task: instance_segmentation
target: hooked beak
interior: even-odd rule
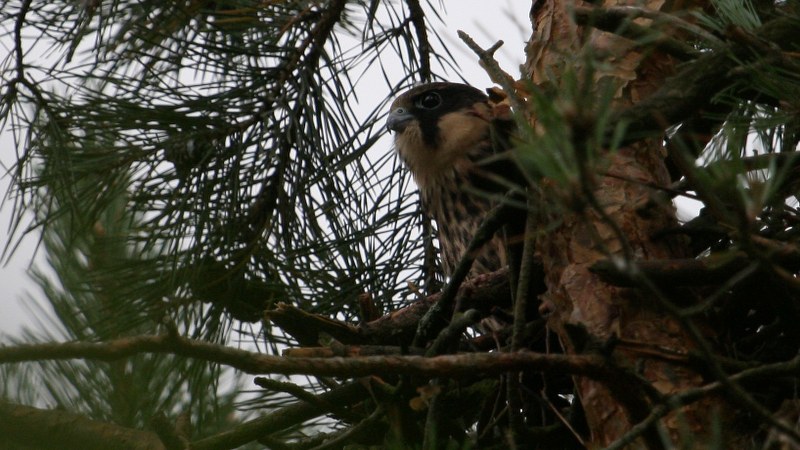
[[[413,115],[403,108],[398,108],[390,111],[387,121],[386,126],[388,130],[396,132],[402,132],[407,126],[414,118]]]

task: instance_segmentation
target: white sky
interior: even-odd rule
[[[492,85],[489,78],[477,63],[477,58],[457,37],[456,30],[463,30],[472,36],[485,49],[501,39],[506,43],[495,55],[504,69],[513,76],[518,76],[519,66],[524,60],[524,43],[530,28],[528,14],[531,4],[529,0],[486,1],[482,0],[452,0],[443,2],[446,11],[442,14],[445,23],[436,27],[453,53],[460,62],[461,75],[471,84],[481,89]],[[18,336],[23,326],[34,327],[36,322],[31,313],[31,302],[43,298],[43,294],[27,274],[35,251],[37,236],[31,235],[26,238],[7,263],[0,267],[0,343],[7,340],[2,335]],[[10,133],[6,130],[0,133],[0,168],[2,175],[13,162],[16,154]],[[7,199],[0,212],[0,226],[7,227],[10,222],[12,202]],[[4,60],[10,47],[8,36],[0,36],[0,60]],[[0,194],[7,192],[10,180],[6,174],[0,177]],[[377,85],[386,90],[379,95],[389,94],[380,77],[376,75]],[[378,143],[391,152],[389,139],[384,138]],[[4,229],[0,234],[0,249],[8,239]],[[43,262],[41,251],[37,256],[37,264]],[[432,18],[431,22],[436,25],[437,21]]]

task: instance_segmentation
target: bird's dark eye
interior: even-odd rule
[[[425,94],[418,98],[416,102],[415,101],[416,106],[422,109],[435,109],[441,105],[441,97],[438,93],[434,92],[430,92]]]

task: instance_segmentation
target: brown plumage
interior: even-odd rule
[[[481,162],[494,154],[492,109],[485,94],[469,85],[453,83],[432,83],[413,88],[399,96],[392,104],[387,124],[388,129],[395,132],[395,148],[411,172],[419,189],[424,212],[435,221],[438,231],[443,269],[446,276],[450,276],[463,256],[477,229],[496,202],[491,197],[502,190],[491,179],[491,168]],[[502,239],[498,234],[477,255],[470,275],[494,271],[506,265],[506,250]]]

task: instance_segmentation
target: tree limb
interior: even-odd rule
[[[463,354],[439,356],[430,358],[418,356],[372,356],[345,358],[290,358],[261,354],[177,336],[160,335],[125,338],[102,343],[71,342],[66,343],[26,344],[10,347],[0,347],[0,363],[49,360],[90,359],[107,361],[120,359],[141,353],[173,354],[226,365],[250,374],[304,374],[308,375],[356,377],[371,375],[395,375],[399,374],[432,377],[442,376],[455,378],[473,376],[478,373],[494,375],[510,371],[535,370],[575,374],[601,378],[607,375],[603,357],[589,355],[575,355],[543,354],[530,352],[509,354]]]
[[[0,402],[0,433],[5,444],[15,444],[28,448],[78,448],[88,450],[104,450],[112,448],[122,450],[166,450],[157,434],[152,432],[132,429],[113,424],[90,419],[82,415],[60,410],[48,410],[4,402]]]

